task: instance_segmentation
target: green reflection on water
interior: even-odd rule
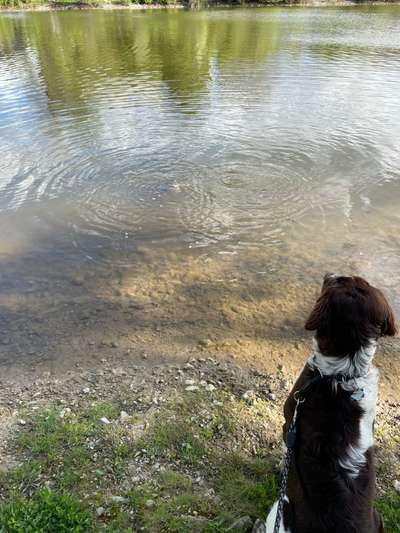
[[[12,17],[0,17],[0,50],[2,54],[12,54],[19,50],[29,48],[37,54],[41,74],[50,101],[75,102],[90,98],[90,91],[104,78],[130,77],[145,74],[155,81],[164,82],[177,97],[189,97],[204,89],[209,81],[212,62],[217,60],[219,67],[225,68],[232,60],[259,62],[277,50],[279,45],[279,19],[271,18],[260,23],[255,18],[237,17],[211,17],[208,13],[172,12],[141,14],[121,12],[91,12],[81,13],[36,13]]]

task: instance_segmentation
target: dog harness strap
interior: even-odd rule
[[[286,492],[292,455],[295,447],[297,434],[297,428],[298,410],[300,405],[305,402],[307,393],[318,383],[323,381],[327,382],[331,382],[335,381],[339,383],[345,381],[345,377],[341,374],[325,376],[325,375],[318,374],[306,382],[301,389],[294,392],[293,399],[295,400],[296,404],[292,420],[290,424],[285,437],[285,441],[287,448],[281,475],[278,504],[274,527],[273,533],[279,533],[282,519],[283,508]]]

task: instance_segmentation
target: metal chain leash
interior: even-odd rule
[[[296,392],[294,398],[296,402],[296,405],[293,417],[286,436],[286,442],[287,450],[281,475],[278,504],[273,533],[279,533],[282,517],[284,501],[287,487],[289,472],[296,439],[297,428],[296,425],[299,405],[305,401],[305,397],[301,398]]]

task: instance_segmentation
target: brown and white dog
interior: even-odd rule
[[[378,371],[372,364],[378,337],[397,334],[393,312],[382,292],[360,277],[346,277],[327,274],[324,279],[321,293],[305,325],[306,330],[316,331],[313,350],[284,406],[285,423],[284,430],[285,435],[294,413],[295,405],[294,394],[315,376],[343,376],[345,381],[333,379],[321,379],[307,394],[305,402],[300,406],[297,427],[297,438],[290,468],[280,533],[380,533],[384,531],[381,517],[373,508],[375,489],[375,474],[373,452],[373,430],[378,390]],[[273,533],[277,507],[277,501],[270,512],[265,526],[267,533]]]

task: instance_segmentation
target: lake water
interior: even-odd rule
[[[0,14],[0,360],[5,366],[21,360],[36,365],[120,356],[165,358],[184,357],[201,347],[244,359],[249,363],[266,357],[276,363],[289,345],[303,341],[302,324],[324,271],[355,272],[384,288],[399,312],[400,306],[400,6],[370,7],[233,9],[198,11],[98,11]]]

